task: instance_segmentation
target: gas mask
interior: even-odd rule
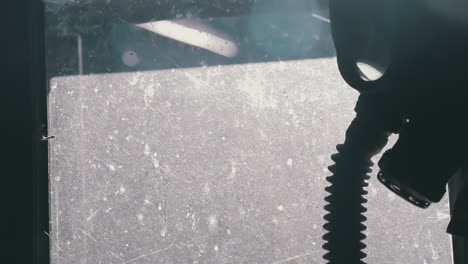
[[[331,263],[363,263],[364,216],[364,189],[371,166],[370,158],[384,148],[390,134],[395,133],[399,135],[397,143],[383,155],[378,164],[380,168],[378,179],[390,190],[409,202],[421,208],[428,208],[430,204],[439,202],[445,193],[448,180],[466,163],[468,144],[468,48],[468,24],[462,15],[450,16],[431,5],[432,1],[410,1],[330,0],[330,15],[332,32],[336,50],[338,67],[343,78],[352,87],[361,93],[355,109],[356,117],[347,130],[345,142],[337,147],[338,153],[332,156],[335,164],[328,169],[334,174],[327,178],[331,184],[327,189],[330,194],[325,200],[329,203],[325,208],[328,212],[324,228],[329,232],[323,237],[326,241],[323,247],[330,252],[323,257]],[[450,233],[466,236],[466,227],[460,223],[466,220],[466,181],[461,183],[459,197],[449,229]],[[359,66],[361,64],[374,68],[382,74],[380,78],[373,80],[367,77]]]

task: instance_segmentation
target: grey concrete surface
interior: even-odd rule
[[[353,107],[358,95],[341,80],[334,58],[173,69],[141,72],[58,77],[51,79],[49,101],[49,135],[56,136],[50,142],[51,263],[322,263],[323,211],[327,171],[335,145],[343,141],[345,129],[353,117]],[[368,190],[368,263],[451,263],[450,241],[444,230],[450,216],[446,200],[425,210],[418,209],[394,195],[377,182],[374,172]]]

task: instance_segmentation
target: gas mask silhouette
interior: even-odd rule
[[[347,131],[345,143],[337,147],[338,153],[331,157],[336,163],[328,169],[334,174],[327,178],[331,184],[327,189],[330,194],[325,200],[330,203],[324,208],[329,212],[324,218],[329,222],[323,226],[329,232],[323,237],[327,241],[323,247],[330,252],[323,257],[333,263],[359,263],[365,255],[361,250],[366,246],[362,243],[365,217],[361,214],[366,210],[363,206],[367,175],[372,164],[369,159],[384,147],[390,134],[395,132],[399,137],[395,145],[384,153],[378,164],[380,168],[378,180],[399,196],[418,207],[425,208],[441,200],[446,191],[447,182],[464,163],[467,159],[468,141],[468,48],[468,24],[462,19],[456,19],[427,5],[433,2],[411,1],[330,0],[331,28],[337,54],[338,67],[343,78],[352,87],[361,93],[355,109],[356,116]],[[375,80],[369,79],[358,65],[364,64],[382,73],[381,77]],[[466,228],[456,227],[448,231],[457,234],[466,234]],[[466,217],[466,209],[454,213]],[[466,191],[461,191],[460,197],[466,196]]]

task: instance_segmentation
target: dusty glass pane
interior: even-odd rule
[[[324,1],[202,1],[195,3],[187,1],[48,1],[48,73],[50,78],[49,109],[49,135],[56,136],[50,143],[51,263],[323,263],[321,244],[327,167],[336,144],[343,142],[345,129],[353,117],[357,93],[343,82],[337,70]],[[417,209],[384,188],[372,175],[368,198],[368,263],[451,263],[451,247],[445,229],[449,215],[446,200],[426,210]]]

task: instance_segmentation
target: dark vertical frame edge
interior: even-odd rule
[[[1,119],[2,129],[1,145],[2,153],[2,167],[0,197],[1,202],[0,213],[0,235],[1,263],[21,264],[32,263],[49,263],[49,239],[44,232],[48,232],[48,207],[47,144],[42,144],[39,136],[41,128],[39,124],[46,122],[47,114],[44,54],[44,17],[42,0],[26,0],[22,1],[4,1],[3,13],[0,17],[2,28],[2,71],[0,75],[2,87]]]
[[[50,261],[50,243],[52,243],[49,233],[49,213],[48,148],[48,140],[43,139],[47,136],[48,127],[47,114],[47,85],[45,51],[45,15],[44,4],[42,0],[29,0],[28,11],[29,60],[29,72],[30,76],[29,85],[29,90],[31,94],[32,118],[32,206],[33,211],[32,236],[32,263],[37,264],[48,264]]]
[[[465,165],[452,177],[448,183],[448,190],[450,209],[450,213],[452,214],[454,207],[455,201],[458,195],[461,191],[461,187],[463,186],[464,182],[464,177],[467,177],[468,169],[466,165]],[[465,242],[465,238],[458,236],[452,236],[451,243],[452,241],[452,255],[454,264],[467,264],[465,255],[467,251],[467,246]]]

